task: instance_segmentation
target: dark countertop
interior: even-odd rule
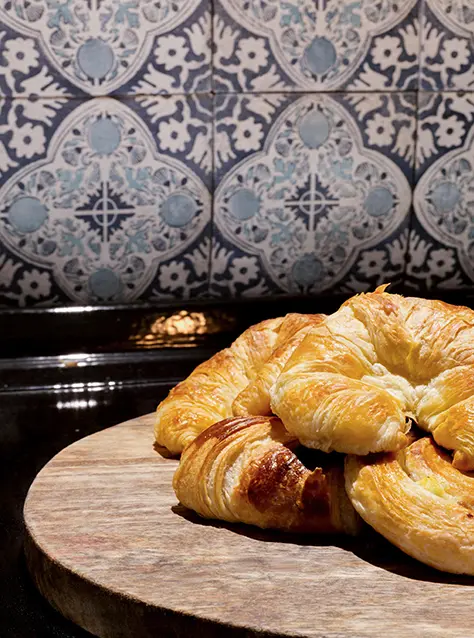
[[[27,492],[37,473],[55,454],[76,440],[99,430],[140,415],[152,412],[177,379],[141,378],[144,368],[150,367],[152,358],[149,353],[144,365],[137,360],[128,366],[118,366],[122,379],[117,378],[112,368],[101,366],[98,372],[106,378],[105,382],[95,381],[86,382],[72,381],[66,386],[59,387],[63,370],[56,368],[57,383],[53,383],[55,374],[54,368],[36,371],[36,385],[28,388],[19,386],[0,393],[0,624],[0,638],[83,638],[90,635],[64,619],[43,600],[30,581],[23,558],[23,522],[22,509]],[[155,353],[155,368],[163,373],[166,368],[180,367],[183,377],[201,359],[209,356],[207,352],[187,351],[183,353],[176,352],[172,362],[167,360],[163,367],[160,353]],[[93,378],[89,368],[76,371],[83,377]],[[19,379],[0,368],[0,375]],[[30,378],[33,374],[31,369],[24,371],[24,378]],[[41,386],[41,378],[47,376],[48,386]]]

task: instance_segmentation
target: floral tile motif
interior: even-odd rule
[[[410,286],[417,289],[448,289],[474,286],[474,226],[473,222],[474,200],[473,154],[474,150],[474,93],[454,94],[420,93],[417,156],[416,161],[417,183],[414,194],[414,216],[410,238],[407,277]]]
[[[406,249],[414,164],[415,94],[354,94],[315,94],[217,95],[215,100],[214,160],[215,170],[214,220],[211,265],[211,294],[224,296],[274,294],[302,294],[333,290],[343,281],[354,290],[372,286],[380,280],[399,280],[402,275]]]
[[[0,95],[6,96],[109,95],[164,94],[206,92],[210,89],[211,66],[211,23],[210,0],[99,0],[68,0],[64,2],[53,2],[49,0],[6,0],[0,9]]]
[[[355,91],[414,90],[418,84],[419,54],[419,0],[383,0],[379,2],[364,0],[354,3],[343,0],[253,0],[249,3],[238,0],[216,0],[214,15],[214,90],[218,92],[313,91],[351,90]]]
[[[360,252],[353,268],[335,289],[333,293],[345,293],[349,294],[373,291],[377,286],[388,283],[396,284],[401,282],[404,277],[404,273],[406,266],[409,236],[410,215],[406,217],[400,228],[387,239],[381,242],[375,247]]]
[[[0,131],[5,142],[0,151],[0,302],[11,305],[49,304],[70,301],[81,303],[122,302],[196,296],[207,291],[210,243],[211,127],[212,100],[205,96],[174,96],[170,97],[143,97],[121,101],[110,98],[90,99],[0,100]]]
[[[453,90],[474,90],[474,52],[472,46],[472,41],[474,34],[474,7],[470,0],[426,0],[423,10],[421,37],[421,89],[426,91]]]

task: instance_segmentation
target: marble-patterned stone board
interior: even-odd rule
[[[211,269],[211,293],[218,296],[257,296],[267,294],[314,294],[338,289],[365,290],[385,281],[400,281],[404,271],[413,184],[415,116],[416,95],[408,93],[344,94],[315,94],[217,95],[215,101],[214,159],[215,170],[214,220]]]
[[[195,96],[144,96],[122,100],[103,98],[84,100],[64,99],[0,100],[0,126],[5,140],[0,157],[3,180],[0,189],[0,298],[2,303],[19,306],[67,302],[104,303],[191,297],[207,291],[211,211],[211,133],[212,101],[207,95]]]

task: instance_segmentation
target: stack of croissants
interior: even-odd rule
[[[405,553],[441,571],[474,575],[474,472],[474,405],[474,310],[437,301],[389,294],[383,285],[371,293],[355,295],[331,315],[290,314],[249,327],[232,345],[197,367],[190,376],[174,388],[156,410],[155,443],[182,457],[172,482],[178,501],[203,517],[299,533],[359,533],[364,521]]]

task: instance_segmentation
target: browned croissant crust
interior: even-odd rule
[[[337,532],[356,533],[359,527],[359,520],[345,493],[342,465],[336,465],[325,471],[318,467],[312,471],[306,468],[292,450],[299,444],[284,428],[280,420],[274,417],[235,417],[215,424],[199,435],[184,451],[173,481],[173,487],[180,502],[204,517],[250,524],[263,528],[273,528],[287,531],[320,533]]]
[[[367,523],[406,553],[427,564],[443,571],[474,575],[474,477],[462,473],[451,464],[449,455],[439,449],[429,437],[424,437],[403,450],[374,457],[347,457],[345,474],[347,492],[356,510]]]
[[[201,432],[211,425],[233,415],[232,405],[238,394],[256,379],[262,367],[275,349],[288,340],[304,326],[314,323],[311,315],[289,314],[284,317],[264,321],[249,328],[228,348],[219,352],[210,359],[199,365],[190,376],[171,390],[168,396],[157,408],[155,424],[155,439],[158,444],[165,447],[174,454],[178,454]]]
[[[474,470],[474,312],[469,309],[434,301],[388,294],[382,286],[373,293],[352,297],[335,313],[309,332],[294,352],[271,390],[271,405],[273,412],[281,418],[286,428],[306,446],[362,455],[372,452],[396,450],[407,444],[407,417],[413,418],[423,428],[431,432],[438,443],[455,451],[453,462],[458,469]]]

